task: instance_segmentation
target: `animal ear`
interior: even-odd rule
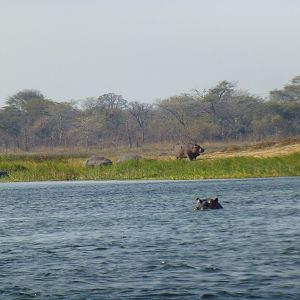
[[[218,201],[218,198],[215,198],[215,201]]]

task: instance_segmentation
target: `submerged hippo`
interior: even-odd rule
[[[194,209],[195,210],[200,210],[215,209],[219,209],[223,208],[221,204],[218,202],[218,198],[213,199],[213,198],[204,199],[200,199],[198,196],[196,199],[196,205]]]

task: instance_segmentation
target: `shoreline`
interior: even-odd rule
[[[112,183],[128,184],[140,183],[144,183],[175,182],[187,182],[206,181],[204,182],[211,181],[232,181],[230,180],[238,181],[242,181],[251,180],[251,181],[260,180],[286,179],[288,178],[297,179],[300,175],[295,176],[281,176],[259,177],[235,178],[218,178],[196,179],[173,179],[175,180],[169,179],[126,179],[122,180],[118,179],[112,180],[99,180],[95,179],[91,180],[56,180],[34,181],[0,181],[0,185],[13,184],[22,184],[26,185],[33,184],[64,184],[68,183],[73,184],[87,184],[92,183],[90,184],[97,183],[101,184]]]

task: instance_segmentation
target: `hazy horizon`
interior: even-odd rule
[[[236,81],[240,88],[265,98],[270,90],[280,88],[295,76],[300,75],[300,18],[300,1],[294,0],[244,0],[213,0],[209,1],[195,0],[113,0],[109,1],[93,0],[46,0],[42,1],[34,0],[21,1],[13,0],[0,0],[0,30],[1,36],[0,59],[0,107],[8,97],[23,89],[38,89],[47,97],[56,101],[65,101],[99,95],[110,92],[120,94],[129,101],[152,102],[159,98],[163,98],[197,89],[208,89],[222,80]]]

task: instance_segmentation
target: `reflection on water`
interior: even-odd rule
[[[171,181],[91,182],[7,183],[0,185],[0,299],[238,299],[300,299],[300,228],[299,215],[300,177],[288,178],[243,180]],[[195,195],[206,197],[219,197],[223,210],[193,212]]]

